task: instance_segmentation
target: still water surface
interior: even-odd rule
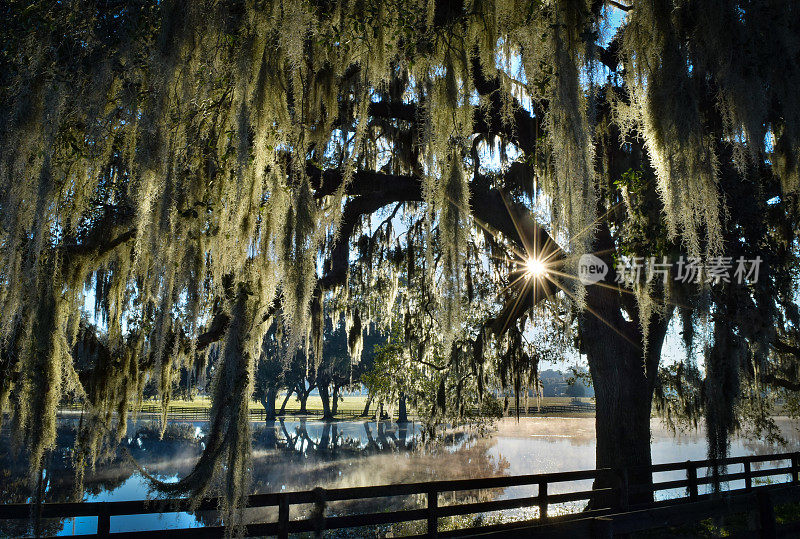
[[[456,433],[438,448],[412,449],[419,438],[419,425],[412,423],[405,428],[386,422],[344,421],[332,424],[315,421],[292,420],[266,425],[262,423],[255,428],[252,487],[254,492],[305,490],[318,486],[333,488],[443,479],[473,478],[590,469],[595,467],[594,419],[590,418],[522,418],[501,420],[489,437],[474,437]],[[139,462],[160,479],[173,481],[188,474],[202,448],[205,422],[175,424],[165,440],[158,440],[150,423],[131,425],[128,447]],[[124,459],[118,458],[87,474],[83,499],[87,501],[111,501],[136,500],[153,496],[145,479]],[[652,426],[652,454],[654,463],[704,459],[707,455],[703,430],[674,435],[655,419]],[[182,513],[165,515],[112,516],[111,531],[136,531],[204,525],[203,516]],[[58,438],[64,463],[52,462],[47,481],[46,501],[65,501],[72,487],[68,455],[72,440],[67,423]],[[782,447],[740,437],[731,442],[730,456],[800,450],[800,424],[779,419],[781,431],[788,444]],[[95,533],[96,518],[82,517],[49,523],[47,532],[62,535]],[[536,495],[536,486],[523,486],[482,494],[492,499]],[[589,481],[564,485],[552,485],[550,492],[592,488]],[[0,463],[6,469],[0,472],[13,477],[13,467],[5,457]],[[0,535],[14,535],[20,531],[0,524]],[[517,510],[515,517],[536,516],[534,510]],[[656,481],[678,478],[663,473]],[[570,506],[553,510],[579,510],[581,506]]]

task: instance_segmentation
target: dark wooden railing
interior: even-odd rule
[[[728,529],[726,537],[737,538],[795,538],[800,537],[800,520],[779,524],[776,519],[775,507],[790,503],[797,504],[800,500],[800,486],[773,485],[758,487],[749,492],[733,491],[723,496],[711,497],[705,494],[701,500],[679,502],[675,500],[653,504],[646,508],[640,508],[621,513],[613,512],[598,516],[574,515],[570,518],[551,523],[525,522],[470,529],[469,534],[481,533],[481,537],[504,536],[521,536],[532,538],[570,537],[584,539],[609,539],[616,536],[627,537],[637,537],[640,533],[661,529],[665,532],[656,537],[690,537],[697,534],[690,528],[671,533],[671,528],[695,524],[700,521],[712,517],[716,519],[739,515],[750,516],[748,525],[742,530]],[[458,536],[458,532],[439,533],[440,537]]]
[[[459,535],[468,532],[489,532],[536,526],[537,532],[559,526],[565,530],[574,530],[577,537],[607,536],[611,533],[629,533],[702,519],[723,510],[728,513],[757,512],[763,536],[774,537],[780,530],[775,523],[773,504],[800,500],[800,453],[782,453],[769,455],[734,457],[715,462],[726,467],[742,466],[743,471],[725,472],[719,475],[721,482],[744,481],[744,488],[728,490],[723,496],[712,497],[701,491],[701,486],[711,484],[711,476],[699,476],[697,471],[716,464],[708,460],[652,465],[649,469],[653,474],[680,473],[682,478],[655,481],[646,489],[654,492],[682,489],[678,496],[643,506],[630,505],[631,495],[641,491],[629,485],[626,479],[630,471],[603,469],[491,478],[438,481],[376,486],[259,494],[248,496],[248,509],[277,507],[277,520],[270,522],[246,525],[246,535],[287,537],[291,534],[419,521],[426,522],[427,536]],[[193,511],[217,511],[218,499],[207,499],[193,505],[186,499],[136,501],[43,504],[36,509],[42,518],[98,517],[97,534],[81,537],[151,537],[153,532],[111,532],[111,519],[116,516]],[[439,533],[439,519],[452,516],[472,515],[526,507],[538,507],[538,519],[487,527]],[[526,486],[537,485],[537,496],[467,503],[440,505],[440,495],[448,493]],[[361,504],[393,497],[416,497],[417,508],[353,514],[334,513],[330,504],[349,501]],[[199,528],[158,530],[162,538],[192,537],[222,537],[225,531],[221,525]],[[552,505],[591,500],[605,500],[606,505],[582,512],[557,516],[547,514]],[[29,504],[0,505],[0,519],[28,519],[33,512]],[[602,478],[610,487],[586,490],[550,489],[554,486]],[[292,508],[301,509],[310,504],[323,509],[292,520]],[[780,485],[756,486],[757,479],[776,478]]]
[[[562,414],[581,413],[592,414],[596,412],[595,404],[591,402],[572,402],[574,403],[521,407],[519,409],[519,415],[523,416],[535,416],[539,415],[544,416],[556,414]],[[511,406],[506,415],[513,416],[517,415],[517,407]]]

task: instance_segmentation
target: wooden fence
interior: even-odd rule
[[[544,416],[557,414],[586,413],[594,414],[596,410],[595,404],[588,402],[579,402],[560,405],[549,405],[522,407],[519,410],[519,415],[524,416]],[[508,409],[507,415],[512,416],[517,415],[517,409],[513,406]]]
[[[691,525],[711,517],[718,518],[744,516],[748,522],[747,529],[730,531],[725,537],[734,538],[795,538],[800,536],[800,521],[777,524],[774,507],[790,503],[800,503],[800,486],[775,485],[758,487],[748,492],[735,491],[716,497],[702,496],[699,501],[678,503],[674,500],[627,512],[609,512],[596,516],[576,515],[551,523],[530,522],[509,524],[471,529],[467,534],[483,537],[517,537],[540,538],[567,537],[585,539],[609,539],[616,536],[635,537],[643,532],[652,532],[659,529]],[[685,529],[676,533],[666,533],[660,537],[692,537],[692,530]],[[441,537],[466,535],[460,532],[439,533]]]
[[[595,407],[594,403],[571,403],[563,405],[555,405],[531,406],[519,409],[519,416],[544,416],[561,414],[586,413],[595,413]],[[169,406],[168,416],[170,420],[181,421],[209,421],[209,407]],[[308,417],[321,418],[323,414],[322,410],[313,409],[302,412],[297,408],[286,408],[280,417]],[[335,415],[336,419],[367,419],[374,416],[374,410],[371,416],[365,417],[360,410],[346,409],[339,409]],[[152,416],[160,416],[162,412],[161,405],[144,403],[138,413],[139,415]],[[250,408],[249,413],[251,421],[266,421],[266,411],[262,408]],[[80,405],[73,406],[65,405],[60,408],[60,412],[69,412],[76,413],[82,410]],[[517,409],[512,406],[507,412],[508,416],[517,416]]]
[[[210,408],[205,407],[169,406],[168,419],[176,421],[209,421]],[[302,412],[298,409],[287,408],[280,417],[316,417],[321,418],[324,413],[320,410],[309,410]],[[160,416],[162,412],[160,404],[152,404],[144,403],[137,412],[139,416]],[[355,410],[337,410],[335,417],[339,419],[355,419],[362,418],[361,411]],[[266,421],[266,411],[262,408],[250,408],[249,413],[251,421]],[[67,412],[80,413],[82,409],[81,405],[74,406],[66,405],[59,408],[60,413]]]
[[[716,463],[727,467],[742,466],[742,471],[727,472],[719,475],[722,482],[740,481],[745,485],[714,498],[702,492],[700,487],[712,483],[711,477],[698,475],[698,471],[713,465],[713,461],[692,461],[654,465],[649,468],[652,474],[679,473],[682,479],[656,480],[647,489],[653,492],[683,490],[677,497],[644,506],[633,506],[628,503],[632,492],[627,481],[629,470],[602,469],[492,478],[425,482],[377,486],[259,494],[248,496],[248,510],[270,507],[277,508],[277,519],[267,523],[248,524],[246,535],[287,537],[292,534],[329,530],[422,521],[429,537],[460,535],[472,533],[513,534],[524,528],[527,535],[558,531],[578,537],[610,536],[696,521],[716,514],[757,513],[757,527],[762,537],[775,537],[800,530],[797,525],[778,527],[775,522],[774,504],[800,500],[800,452],[768,455],[729,458]],[[143,538],[152,536],[153,532],[111,532],[112,518],[118,516],[191,511],[217,511],[218,499],[206,499],[194,508],[187,499],[43,504],[36,509],[42,518],[98,517],[97,533],[81,537]],[[493,526],[439,532],[439,519],[452,516],[472,515],[526,507],[538,507],[538,519]],[[440,495],[448,493],[525,486],[537,485],[537,496],[468,503],[440,505]],[[353,514],[341,514],[332,510],[337,502],[356,502],[362,504],[391,497],[412,497],[426,502],[417,508]],[[610,500],[607,507],[560,516],[548,516],[548,508],[554,505],[592,499]],[[158,530],[162,538],[194,537],[222,537],[225,530],[221,525],[199,528]],[[611,479],[614,486],[600,489],[553,492],[550,487],[599,478]],[[27,504],[0,505],[0,519],[29,519],[33,508]],[[757,487],[756,482],[768,478],[783,484]],[[306,516],[298,513],[310,505],[323,508]],[[292,519],[292,508],[298,518]]]

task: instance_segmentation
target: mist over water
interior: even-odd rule
[[[257,493],[375,485],[443,479],[458,479],[590,469],[595,468],[594,418],[506,418],[498,422],[491,436],[480,437],[461,432],[451,433],[441,444],[421,446],[419,424],[413,422],[403,426],[387,422],[342,421],[335,423],[307,420],[280,421],[254,424],[252,491]],[[126,447],[146,470],[164,480],[175,480],[188,474],[202,450],[206,424],[202,422],[171,424],[161,441],[153,422],[132,423]],[[122,501],[153,497],[147,482],[120,453],[112,460],[98,464],[94,471],[87,471],[83,494],[84,501]],[[706,459],[706,442],[703,430],[674,434],[656,420],[652,420],[652,447],[653,463]],[[70,450],[74,441],[74,422],[62,419],[57,448],[45,474],[47,502],[69,501],[73,486]],[[173,514],[112,517],[111,532],[185,527],[213,522],[213,515]],[[787,445],[783,447],[741,437],[731,440],[730,456],[800,450],[800,433],[797,422],[777,420]],[[0,436],[0,471],[7,480],[2,491],[3,503],[26,502],[24,467],[16,464],[9,450],[8,432]],[[442,497],[441,504],[536,495],[536,485],[490,491],[464,492]],[[96,518],[77,518],[49,522],[47,530],[57,534],[94,533]],[[359,511],[412,507],[422,500],[381,499],[372,507],[358,506]],[[590,481],[551,485],[550,493],[592,488]],[[16,536],[25,523],[0,522],[0,536]],[[253,520],[276,518],[271,509],[251,510]],[[328,508],[330,514],[354,509],[342,503]],[[580,504],[552,508],[553,512],[582,509]],[[536,509],[516,511],[515,517],[536,516]],[[671,474],[659,474],[657,481],[681,478]]]
[[[540,418],[521,418],[518,424],[515,419],[505,418],[500,422],[487,450],[488,456],[508,462],[507,475],[516,475],[594,469],[596,445],[593,418],[566,418],[544,417]],[[675,433],[665,427],[660,419],[651,419],[651,451],[653,464],[707,459],[707,443],[703,426],[696,430]],[[729,453],[730,457],[758,454],[766,454],[800,450],[800,422],[778,417],[776,421],[787,444],[783,446],[740,436],[732,438]],[[592,481],[577,481],[568,483],[548,485],[548,491],[554,493],[591,489]],[[500,498],[512,498],[537,495],[536,485],[508,488],[501,494]],[[682,472],[664,472],[654,474],[654,481],[658,482],[686,478]],[[584,503],[564,504],[554,508],[553,512],[582,510]],[[656,492],[656,498],[661,499],[683,495],[682,489]],[[539,513],[534,509],[517,511],[517,516],[536,517]],[[727,488],[743,488],[743,480],[729,484]],[[743,471],[740,466],[729,470],[733,472]],[[705,469],[698,469],[699,476],[705,475]],[[761,464],[755,463],[752,469],[760,469]],[[700,490],[711,488],[707,485]]]
[[[513,475],[589,469],[594,469],[596,444],[593,418],[570,418],[543,417],[539,418],[521,418],[518,424],[514,418],[503,418],[492,438],[493,443],[489,449],[489,454],[505,458],[509,463],[508,474]],[[706,459],[707,446],[704,428],[677,434],[665,427],[659,419],[651,419],[651,451],[653,464]],[[800,450],[800,422],[779,418],[775,420],[788,444],[784,447],[740,436],[732,438],[729,455],[734,456]]]

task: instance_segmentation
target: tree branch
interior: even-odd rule
[[[612,6],[625,12],[630,12],[633,8],[633,6],[623,4],[614,0],[607,0],[607,3]]]
[[[137,228],[132,228],[106,241],[98,238],[94,241],[90,241],[79,244],[62,245],[61,248],[66,257],[95,257],[102,256],[115,249],[125,243],[135,238],[137,232]]]
[[[761,381],[766,384],[773,386],[778,387],[792,391],[800,391],[800,381],[791,381],[784,378],[781,378],[772,374],[761,374]]]
[[[319,283],[323,290],[345,285],[349,268],[349,249],[353,233],[362,216],[370,214],[392,203],[422,201],[422,185],[420,179],[410,176],[358,172],[348,187],[348,193],[362,193],[346,203],[337,240],[325,265],[325,272]],[[565,255],[552,237],[534,221],[527,208],[512,201],[506,201],[498,190],[492,187],[492,179],[478,174],[469,185],[472,217],[483,227],[488,229],[494,234],[498,232],[509,241],[515,244],[520,251],[527,252],[533,246],[547,247],[552,253],[551,260],[556,261]],[[556,288],[545,281],[524,280],[520,292],[523,301],[515,301],[517,296],[507,304],[500,316],[495,331],[499,333],[507,329],[509,320],[515,320],[536,301],[549,297],[556,292]],[[336,171],[319,172],[322,177],[334,178]],[[515,174],[519,171],[509,171],[508,174]]]
[[[800,359],[800,347],[791,345],[777,338],[772,341],[772,346],[775,350],[777,352],[781,354],[787,354],[792,355],[799,359]]]
[[[198,336],[196,347],[196,351],[201,351],[213,343],[219,341],[225,334],[230,322],[230,315],[223,311],[219,311],[213,315],[213,318],[208,330]]]

